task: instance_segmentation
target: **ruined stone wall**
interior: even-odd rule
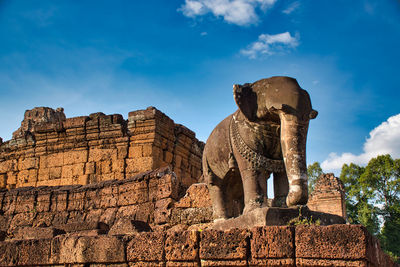
[[[335,177],[333,173],[327,173],[329,174],[324,174],[319,177],[315,184],[313,192],[310,195],[307,205],[310,209],[317,211],[338,215],[346,219],[345,193],[343,184],[339,178]]]
[[[227,231],[208,230],[194,231],[144,232],[126,236],[114,235],[83,236],[71,235],[61,235],[48,239],[40,239],[5,241],[0,242],[0,266],[63,266],[68,263],[78,267],[94,266],[196,266],[355,266],[376,267],[381,266],[390,267],[398,266],[380,249],[378,241],[368,233],[364,227],[357,225],[333,225],[331,226],[274,226],[258,227],[251,229],[234,229]]]
[[[62,109],[38,108],[26,111],[24,120],[21,124],[21,128],[14,133],[12,141],[0,142],[0,188],[11,188],[27,186],[52,186],[81,184],[82,185],[114,179],[123,179],[131,177],[138,173],[170,165],[181,181],[186,187],[197,181],[201,175],[201,157],[204,144],[196,139],[194,133],[182,125],[176,124],[166,115],[152,107],[147,109],[130,112],[127,121],[119,114],[107,115],[100,113],[95,113],[88,116],[65,118]]]
[[[386,266],[396,266],[380,248],[379,243],[362,225],[343,225],[319,226],[311,225],[254,227],[250,229],[234,229],[223,231],[209,229],[212,219],[212,208],[205,184],[192,184],[183,197],[179,196],[181,183],[169,166],[150,172],[142,173],[129,179],[104,181],[96,184],[47,187],[26,187],[0,191],[0,266],[63,266],[67,264],[80,267],[95,266],[235,266],[367,266],[371,267]]]
[[[29,232],[29,235],[49,233],[48,237],[52,237],[57,231],[70,232],[110,230],[118,220],[126,218],[144,223],[154,229],[167,229],[179,224],[189,225],[212,222],[212,212],[211,201],[208,196],[205,184],[194,184],[182,199],[179,194],[184,186],[169,166],[152,171],[139,174],[130,179],[118,180],[111,180],[89,185],[78,185],[47,187],[25,187],[8,190],[0,188],[0,241],[2,236],[7,239],[21,238]]]

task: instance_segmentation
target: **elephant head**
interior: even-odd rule
[[[308,93],[300,87],[296,80],[292,78],[279,76],[261,80],[251,84],[238,85],[234,85],[234,97],[240,111],[248,121],[258,124],[268,124],[272,122],[280,124],[280,142],[282,155],[287,176],[289,189],[286,201],[287,206],[302,205],[306,205],[308,198],[308,188],[307,184],[308,180],[306,162],[306,143],[309,120],[315,118],[318,113],[312,109],[310,98]]]

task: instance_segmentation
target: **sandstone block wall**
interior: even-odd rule
[[[212,221],[212,213],[211,202],[207,195],[196,195],[197,200],[192,197],[190,192],[203,192],[206,188],[206,184],[197,184],[189,189],[189,193],[180,199],[179,193],[184,186],[172,171],[170,167],[164,167],[151,172],[142,173],[129,179],[119,180],[111,180],[89,185],[78,185],[47,187],[26,187],[7,190],[0,190],[0,239],[12,239],[37,233],[42,235],[46,233],[52,237],[57,232],[97,231],[102,230],[108,231],[121,219],[133,220],[142,225],[146,225],[154,229],[166,229],[178,224],[192,224],[207,223]]]
[[[380,248],[379,243],[363,226],[354,225],[309,226],[305,225],[256,227],[251,229],[232,229],[227,231],[209,230],[212,219],[212,208],[206,184],[192,184],[183,197],[178,196],[182,185],[169,166],[137,175],[129,179],[104,181],[96,184],[47,187],[27,187],[0,190],[0,266],[63,266],[68,265],[85,267],[92,266],[262,266],[396,266]]]
[[[307,206],[312,210],[338,215],[346,218],[345,194],[344,190],[344,186],[339,178],[335,177],[333,173],[327,173],[329,174],[324,174],[319,177],[314,187],[314,191],[310,195],[309,200]]]
[[[24,120],[21,124],[21,128],[13,134],[13,139],[6,142],[0,142],[0,188],[11,188],[27,186],[54,186],[79,184],[83,185],[107,180],[129,178],[138,173],[170,165],[181,181],[187,187],[197,181],[201,175],[201,157],[204,144],[196,139],[194,133],[182,125],[176,124],[167,116],[152,106],[147,109],[130,112],[126,121],[120,114],[107,115],[100,113],[95,113],[88,116],[66,118],[62,109],[38,108],[26,111]]]
[[[380,249],[378,241],[368,233],[364,227],[357,225],[333,225],[331,226],[276,226],[258,227],[250,229],[234,229],[227,231],[208,230],[194,231],[144,232],[125,236],[105,234],[89,236],[80,236],[68,234],[59,235],[53,238],[41,239],[4,241],[0,242],[0,266],[63,266],[69,264],[73,266],[209,266],[357,266],[374,267],[383,266],[387,267],[398,266]]]

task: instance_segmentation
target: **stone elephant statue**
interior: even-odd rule
[[[309,120],[315,118],[318,113],[312,109],[309,94],[299,86],[295,78],[277,76],[260,80],[252,84],[234,85],[233,90],[234,98],[239,109],[217,125],[210,135],[205,146],[202,159],[204,179],[208,186],[213,204],[214,219],[224,219],[246,213],[256,208],[267,206],[288,207],[307,204],[308,198],[308,180],[306,162],[306,143]],[[274,178],[274,193],[275,197],[272,201],[268,200],[267,191],[267,180],[272,173]]]

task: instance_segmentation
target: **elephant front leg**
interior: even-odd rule
[[[244,169],[240,171],[242,179],[244,195],[244,207],[243,214],[247,213],[257,208],[263,207],[263,206],[267,205],[267,198],[268,200],[267,191],[267,184],[266,177],[264,173],[256,170],[250,169]]]

